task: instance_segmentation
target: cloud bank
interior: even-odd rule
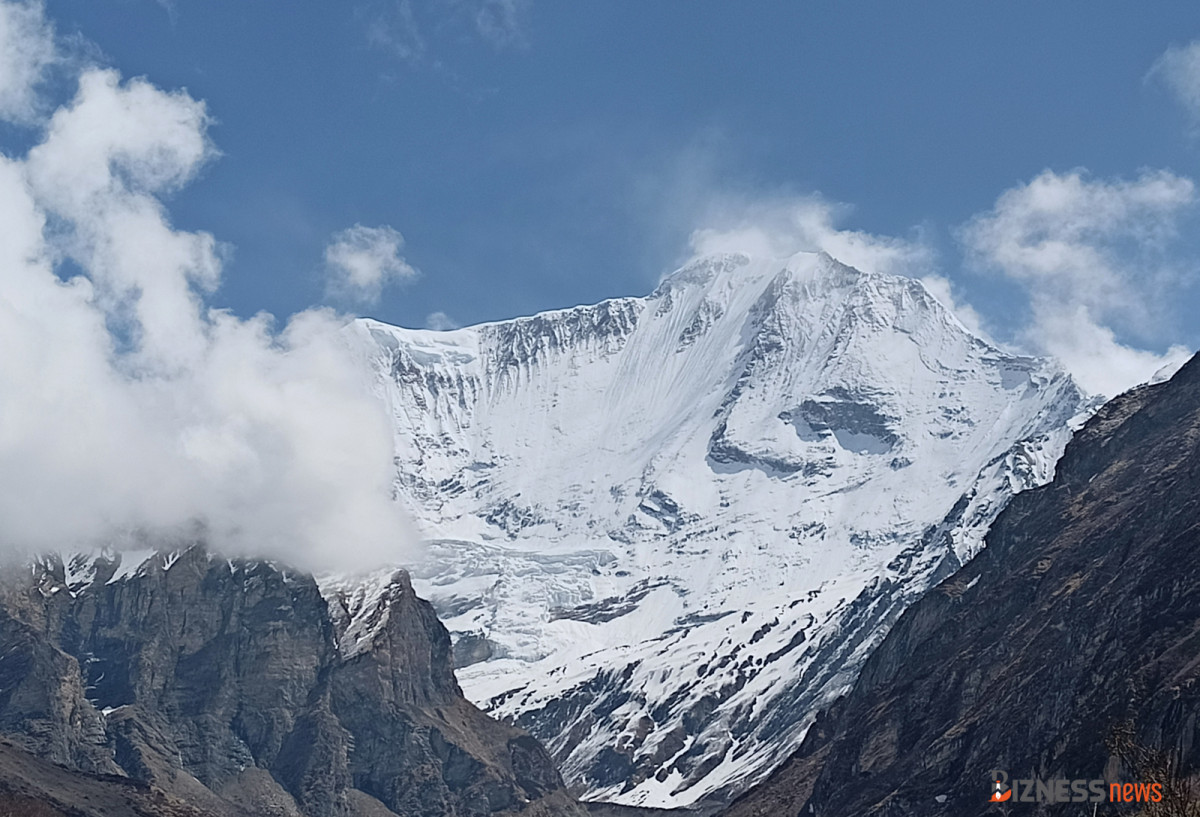
[[[166,92],[141,79],[125,81],[114,71],[91,67],[78,72],[78,91],[47,118],[37,113],[54,107],[37,93],[46,66],[58,58],[53,34],[39,2],[0,2],[0,117],[37,125],[41,139],[24,155],[0,154],[0,545],[6,552],[143,542],[184,543],[199,535],[223,551],[283,558],[310,567],[359,567],[406,558],[412,539],[392,497],[391,431],[379,401],[369,393],[368,375],[345,341],[344,320],[326,309],[294,314],[281,328],[265,313],[246,321],[205,305],[204,295],[220,285],[221,247],[211,234],[174,229],[161,198],[187,184],[214,155],[205,105],[182,92]]]

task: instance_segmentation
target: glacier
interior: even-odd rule
[[[763,777],[795,748],[821,707],[850,687],[866,657],[906,606],[977,550],[989,525],[1014,493],[1047,482],[1086,398],[1056,362],[1006,352],[972,334],[916,280],[854,269],[818,252],[774,260],[733,253],[697,259],[663,280],[654,293],[448,331],[411,330],[361,318],[347,329],[350,341],[372,368],[395,429],[396,495],[426,540],[424,561],[410,567],[418,592],[431,601],[454,636],[458,678],[468,698],[492,714],[526,727],[549,747],[575,791],[586,799],[650,807],[716,807]],[[372,620],[372,594],[362,590],[348,615]],[[346,579],[326,582],[345,596]],[[356,639],[370,636],[350,621]]]

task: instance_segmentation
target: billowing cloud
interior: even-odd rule
[[[400,233],[388,226],[369,227],[358,224],[335,234],[324,252],[330,294],[357,302],[369,304],[379,302],[385,284],[405,281],[416,277],[418,273],[402,256],[403,238]]]
[[[123,317],[138,334],[138,363],[188,365],[206,346],[203,321],[179,321],[179,313],[200,308],[195,288],[212,289],[219,281],[220,267],[214,238],[210,234],[173,231],[157,194],[173,191],[189,181],[214,152],[204,133],[209,120],[203,105],[182,94],[165,94],[141,79],[122,85],[116,71],[88,70],[80,77],[77,98],[52,115],[43,141],[30,151],[24,163],[26,176],[37,197],[39,207],[58,218],[55,246],[89,272],[97,300],[107,312]]]
[[[1194,126],[1200,127],[1200,41],[1195,41],[1184,46],[1173,46],[1161,55],[1152,67],[1148,75],[1148,79],[1159,81],[1168,89],[1188,114]]]
[[[768,198],[752,201],[734,197],[722,196],[712,198],[701,218],[706,226],[694,231],[690,238],[691,251],[697,255],[734,251],[781,258],[803,251],[823,251],[844,263],[862,270],[915,276],[928,271],[932,264],[932,251],[922,242],[838,227],[838,222],[849,213],[850,207],[829,202],[818,196]]]
[[[312,567],[358,567],[405,558],[411,540],[392,493],[391,430],[359,357],[350,349],[342,318],[327,310],[302,311],[279,328],[268,314],[245,320],[206,306],[204,296],[220,283],[221,247],[211,235],[174,229],[160,197],[188,183],[214,154],[205,106],[182,92],[164,92],[144,80],[122,81],[115,71],[88,69],[79,74],[77,95],[44,121],[41,141],[22,155],[0,155],[0,543],[6,551],[82,547],[147,540],[166,545],[200,536],[226,551],[280,557]],[[7,98],[24,102],[4,112],[10,119],[41,108],[36,93],[45,51],[32,48],[5,77]],[[26,31],[47,32],[39,6],[0,2],[0,20],[22,15]]]
[[[725,162],[731,151],[724,134],[718,130],[705,130],[675,155],[656,162],[655,170],[638,179],[633,200],[638,222],[646,228],[649,259],[672,269],[695,257],[720,252],[746,252],[760,257],[785,258],[801,251],[823,251],[844,263],[866,271],[883,272],[918,277],[932,273],[936,255],[917,229],[908,237],[882,235],[843,226],[853,213],[853,206],[828,199],[818,193],[798,193],[784,189],[765,190],[757,185],[748,185]],[[686,243],[685,253],[679,254],[680,243]]]
[[[973,218],[960,232],[970,263],[1019,283],[1029,294],[1031,314],[1021,339],[1027,347],[1058,357],[1086,389],[1110,396],[1150,378],[1160,368],[1186,356],[1188,350],[1177,346],[1158,353],[1120,341],[1118,334],[1146,337],[1152,335],[1169,302],[1169,253],[1180,219],[1195,208],[1196,192],[1192,181],[1164,171],[1145,172],[1134,180],[1094,180],[1079,171],[1063,174],[1046,171],[1028,183],[1003,192],[992,209]]]

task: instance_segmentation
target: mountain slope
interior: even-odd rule
[[[179,551],[52,555],[0,575],[0,729],[18,748],[78,771],[131,777],[151,784],[204,812],[225,817],[484,817],[488,815],[580,817],[582,810],[567,796],[546,751],[525,733],[488,718],[463,698],[451,670],[449,636],[427,603],[417,598],[405,572],[393,572],[380,586],[374,631],[346,650],[344,598],[331,589],[325,598],[312,577],[270,563],[219,558],[197,545]]]
[[[1052,484],[1018,496],[989,531],[986,549],[911,607],[868,661],[852,693],[832,708],[805,740],[803,748],[765,783],[725,812],[730,817],[777,815],[965,815],[995,813],[986,802],[992,769],[1008,770],[1012,777],[1152,782],[1165,765],[1150,756],[1161,751],[1186,774],[1200,766],[1196,727],[1200,719],[1200,471],[1200,360],[1194,358],[1167,384],[1139,388],[1106,404],[1070,442]],[[1031,813],[1076,814],[1081,807],[1018,805]]]
[[[1067,376],[1047,361],[1005,354],[969,334],[917,281],[853,270],[821,254],[777,260],[728,255],[699,260],[671,276],[653,294],[448,332],[413,331],[364,320],[353,327],[354,340],[379,371],[380,392],[395,418],[399,497],[430,541],[428,562],[413,568],[414,581],[455,633],[460,682],[470,699],[540,736],[587,798],[660,808],[723,800],[765,773],[799,742],[816,710],[850,686],[866,656],[909,601],[976,551],[987,526],[1013,493],[1048,480],[1082,396]]]
[[[0,815],[12,817],[219,817],[220,813],[194,808],[141,781],[119,776],[91,774],[67,769],[31,754],[4,740],[0,740]]]

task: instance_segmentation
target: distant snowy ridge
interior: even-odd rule
[[[797,744],[818,708],[851,685],[865,657],[908,603],[977,549],[987,528],[1014,492],[1048,481],[1084,398],[1068,376],[1053,362],[1005,353],[971,334],[915,280],[853,270],[824,255],[801,254],[784,260],[725,255],[698,260],[666,279],[653,294],[444,332],[406,330],[362,319],[349,334],[378,372],[379,391],[394,419],[398,496],[429,541],[427,563],[413,568],[414,583],[457,636],[458,676],[468,696],[494,714],[515,720],[545,741],[586,798],[668,808],[727,798],[763,776]],[[387,583],[380,578],[373,590],[342,586],[349,639],[369,638],[371,609]]]

